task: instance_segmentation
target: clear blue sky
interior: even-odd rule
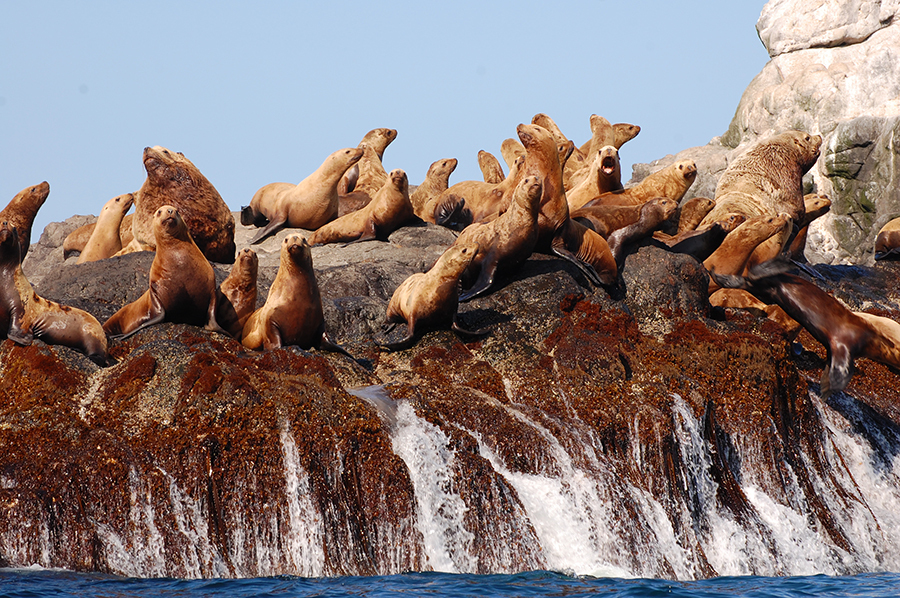
[[[754,29],[763,1],[731,0],[532,2],[169,2],[53,2],[0,0],[0,202],[3,206],[21,189],[47,179],[52,190],[36,221],[35,240],[46,224],[76,214],[97,214],[108,198],[140,188],[146,176],[141,159],[144,146],[161,145],[187,155],[217,188],[232,210],[248,203],[257,188],[274,181],[300,182],[334,150],[355,146],[367,131],[378,126],[398,129],[398,137],[385,152],[385,168],[404,168],[412,184],[421,182],[430,163],[443,157],[460,160],[450,182],[481,178],[476,157],[481,148],[500,156],[500,143],[537,112],[547,112],[576,144],[588,140],[590,114],[642,126],[641,134],[622,148],[623,178],[630,178],[632,163],[650,161],[708,141],[726,130],[744,89],[769,59]]]

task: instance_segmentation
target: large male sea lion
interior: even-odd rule
[[[135,212],[132,226],[134,239],[122,252],[151,249],[155,247],[154,220],[157,210],[164,205],[170,205],[177,209],[187,225],[193,239],[204,255],[210,260],[222,263],[233,263],[235,251],[233,214],[215,188],[191,161],[181,153],[172,151],[160,146],[144,148],[143,163],[148,176],[142,186],[134,195]]]
[[[129,193],[112,198],[104,205],[88,239],[80,253],[77,263],[84,263],[109,258],[121,250],[123,246],[120,234],[120,228],[126,213],[133,204],[133,194]]]
[[[251,314],[243,327],[242,344],[249,350],[268,350],[295,345],[307,350],[311,347],[342,353],[353,358],[346,350],[329,340],[326,334],[323,308],[313,266],[310,246],[302,235],[290,234],[282,241],[279,267],[275,278],[269,290],[265,304]]]
[[[789,316],[798,322],[819,342],[826,348],[828,362],[824,369],[820,383],[820,394],[824,397],[846,388],[853,374],[854,359],[864,357],[895,367],[900,367],[900,325],[888,319],[867,314],[855,313],[813,283],[787,272],[791,264],[782,260],[773,260],[757,266],[745,276],[727,276],[711,273],[718,284],[726,288],[745,289],[765,303],[777,305]]]
[[[727,213],[739,213],[749,217],[761,215],[774,215],[781,212],[785,213],[795,221],[801,220],[804,212],[802,177],[812,166],[818,158],[822,137],[799,131],[787,131],[758,141],[729,165],[719,179],[715,194],[716,206],[704,219],[701,224],[705,225],[720,219]]]
[[[217,298],[214,272],[209,262],[194,242],[186,224],[174,206],[164,205],[157,209],[153,222],[156,251],[149,274],[149,288],[139,299],[122,307],[104,323],[103,328],[112,338],[121,339],[126,338],[145,328],[165,321],[190,324],[225,333],[216,320],[216,310]]]
[[[100,366],[110,365],[107,350],[107,337],[100,324],[94,316],[82,310],[44,299],[36,294],[21,267],[21,250],[16,227],[4,220],[0,226],[0,335],[22,345],[30,345],[35,338],[50,344],[68,346],[85,354]]]
[[[250,315],[256,310],[257,294],[258,257],[255,251],[248,247],[244,247],[237,255],[229,276],[219,285],[216,308],[216,320],[219,325],[234,337],[240,340],[243,328]]]
[[[7,222],[16,229],[19,244],[21,248],[20,258],[24,260],[30,246],[30,241],[33,223],[37,213],[46,200],[49,194],[49,184],[45,181],[40,184],[28,187],[17,193],[4,209],[0,213],[0,222]]]
[[[389,179],[374,196],[371,202],[361,209],[343,216],[324,225],[315,231],[309,238],[309,244],[314,245],[339,242],[362,241],[375,239],[386,240],[388,235],[412,218],[414,214],[409,198],[407,174],[401,169],[395,169],[390,174]]]
[[[387,333],[397,324],[403,322],[407,325],[406,336],[397,342],[377,344],[390,350],[401,350],[411,346],[424,329],[433,329],[449,325],[454,332],[464,335],[480,335],[485,331],[467,331],[458,324],[457,313],[459,298],[459,278],[479,251],[476,243],[460,244],[455,243],[444,252],[427,272],[413,274],[400,284],[393,294],[387,309],[384,328]]]
[[[349,167],[359,161],[365,151],[361,148],[345,148],[331,153],[316,170],[296,185],[288,183],[271,183],[260,188],[254,195],[249,206],[242,207],[241,222],[245,225],[255,224],[259,226],[268,221],[250,240],[250,244],[256,244],[285,227],[314,230],[333,220],[337,217],[339,206],[337,187],[340,178]]]

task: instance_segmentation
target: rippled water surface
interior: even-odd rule
[[[300,597],[362,596],[383,597],[402,595],[451,597],[476,596],[484,597],[573,596],[700,598],[724,597],[795,598],[806,597],[900,597],[900,575],[891,573],[838,577],[819,576],[774,578],[752,577],[726,577],[693,582],[674,582],[665,580],[592,578],[574,577],[548,572],[536,572],[514,575],[467,575],[436,573],[421,573],[373,577],[304,578],[284,577],[229,580],[138,579],[61,571],[19,570],[0,570],[0,598],[18,598],[56,596],[123,597],[177,596],[185,598],[219,596],[242,598],[259,596]]]

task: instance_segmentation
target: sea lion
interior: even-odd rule
[[[36,185],[28,187],[17,193],[4,209],[0,213],[0,222],[7,222],[16,229],[18,239],[21,249],[20,258],[24,260],[30,246],[30,241],[33,223],[37,213],[46,200],[49,194],[49,184],[45,181]]]
[[[94,222],[80,226],[66,236],[63,243],[64,259],[68,259],[73,253],[83,251],[96,226],[97,222]],[[132,231],[134,213],[131,213],[124,216],[119,226],[119,244],[123,248],[129,245],[133,239],[133,229]]]
[[[234,239],[234,216],[218,192],[194,164],[181,153],[172,151],[160,146],[144,148],[143,163],[148,176],[140,189],[133,194],[135,210],[132,227],[134,238],[122,252],[151,249],[155,248],[154,227],[154,215],[161,206],[168,205],[176,208],[187,225],[193,239],[204,255],[210,260],[222,263],[233,263],[236,249]]]
[[[309,239],[309,245],[315,245],[339,242],[362,241],[375,239],[386,240],[388,235],[412,218],[414,214],[409,196],[407,174],[401,169],[395,169],[390,174],[390,178],[376,194],[367,206],[328,223],[316,230]]]
[[[538,238],[537,215],[540,209],[542,185],[540,180],[534,177],[524,177],[516,188],[509,209],[493,221],[486,223],[475,223],[463,230],[458,237],[454,244],[464,245],[473,244],[478,248],[477,254],[466,270],[463,287],[465,291],[459,297],[459,301],[465,301],[488,291],[492,285],[497,271],[512,267],[525,260],[531,255]]]
[[[410,195],[410,200],[416,215],[424,220],[423,213],[424,206],[433,198],[448,189],[450,176],[457,166],[458,160],[454,158],[438,160],[432,163],[427,172],[424,180]]]
[[[785,214],[780,214],[776,216],[759,216],[748,219],[727,235],[721,245],[702,263],[709,272],[715,271],[722,275],[741,275],[745,270],[747,260],[758,245],[791,223],[789,216]],[[719,288],[716,283],[711,277],[709,289],[710,294]]]
[[[130,193],[111,198],[102,209],[89,238],[81,252],[77,261],[78,264],[109,258],[121,250],[123,246],[120,234],[120,230],[125,214],[133,205],[133,194]]]
[[[484,181],[491,184],[498,184],[506,178],[499,160],[492,154],[484,150],[479,150],[478,155],[478,163],[483,175]]]
[[[621,149],[622,145],[634,138],[640,133],[641,127],[637,125],[626,123],[617,123],[612,125],[613,132],[612,137],[613,140],[611,144],[617,149]],[[591,120],[592,137],[579,148],[584,155],[589,155],[592,150],[592,144],[595,143],[594,134],[595,119],[599,129],[599,134],[596,143],[599,143],[598,148],[607,144],[603,142],[610,140],[608,133],[603,127],[603,121],[610,122],[596,115],[592,115]]]
[[[684,202],[680,207],[679,212],[677,234],[695,230],[703,219],[712,209],[715,205],[715,200],[705,197],[694,197]]]
[[[366,149],[366,151],[359,162],[349,167],[347,171],[343,174],[338,184],[338,195],[345,195],[355,190],[372,195],[382,186],[387,179],[387,174],[382,163],[384,152],[389,144],[397,137],[397,130],[385,128],[376,128],[367,133],[356,147]]]
[[[34,339],[40,339],[48,344],[68,346],[85,354],[98,365],[105,366],[109,364],[107,337],[100,324],[94,316],[82,310],[47,300],[36,294],[21,267],[21,245],[19,241],[17,228],[10,222],[4,221],[0,225],[0,335],[22,345],[30,345]]]
[[[696,178],[697,174],[697,168],[693,160],[681,160],[649,175],[637,184],[619,191],[607,192],[583,205],[639,205],[654,197],[666,197],[679,203]]]
[[[450,325],[451,329],[458,334],[476,337],[485,331],[467,331],[460,326],[457,320],[457,312],[459,300],[459,278],[478,253],[477,243],[461,244],[455,243],[444,252],[427,272],[413,274],[400,284],[393,294],[389,303],[383,328],[388,333],[399,323],[406,322],[407,326],[406,336],[397,342],[389,343],[377,343],[382,347],[392,351],[410,348],[424,329],[434,329]]]
[[[242,343],[249,350],[269,350],[292,345],[307,349],[311,347],[342,353],[352,358],[348,352],[327,337],[321,298],[313,266],[310,246],[302,235],[292,234],[284,238],[281,247],[279,267],[264,305],[250,315],[243,328]]]
[[[782,226],[776,232],[757,246],[750,255],[745,266],[745,273],[751,268],[759,264],[770,260],[780,255],[785,251],[788,241],[792,237],[794,229],[792,221],[788,221]]]
[[[726,213],[740,213],[746,216],[771,215],[784,212],[795,221],[800,221],[805,209],[803,197],[802,177],[818,159],[822,137],[799,131],[788,131],[759,140],[731,163],[719,178],[715,194],[716,206],[704,219],[701,224],[705,225],[720,219]]]
[[[586,163],[587,156],[571,141],[572,148],[571,152],[565,160],[561,160],[561,164],[563,169],[563,180],[568,190],[569,182],[571,176],[584,167],[590,165]],[[531,123],[536,125],[541,126],[550,132],[556,142],[558,147],[563,147],[568,145],[570,141],[562,132],[552,118],[543,113],[538,113],[532,119]]]
[[[366,193],[358,191],[354,191],[347,194],[339,194],[338,211],[337,217],[339,218],[348,214],[359,210],[363,208],[371,202],[372,197]]]
[[[605,238],[570,218],[566,196],[562,181],[562,170],[559,158],[559,150],[549,132],[541,126],[530,124],[520,124],[517,128],[519,138],[526,150],[524,175],[539,178],[543,183],[540,211],[538,217],[538,249],[551,252],[573,263],[595,284],[613,284],[617,277],[616,265]]]
[[[769,319],[779,324],[785,331],[787,339],[793,341],[797,336],[802,328],[800,324],[792,318],[778,305],[768,305],[747,291],[734,288],[720,288],[709,297],[710,306],[733,309],[741,309]]]
[[[642,206],[616,206],[597,206],[580,208],[571,212],[571,218],[581,223],[606,238],[614,231],[639,221]]]
[[[509,168],[512,169],[517,158],[525,156],[525,148],[517,139],[507,138],[501,144],[501,155]]]
[[[360,160],[364,152],[363,148],[345,148],[331,153],[316,170],[299,183],[295,185],[288,183],[271,183],[260,188],[254,195],[249,205],[242,208],[241,222],[245,225],[258,224],[260,215],[269,222],[250,239],[250,244],[256,244],[285,227],[315,230],[337,217],[339,206],[337,187],[340,178],[349,167]]]
[[[621,182],[621,167],[618,152],[614,146],[604,146],[582,173],[574,173],[570,179],[570,183],[575,186],[568,188],[566,194],[570,212],[576,210],[595,198],[605,193],[624,189]]]
[[[243,328],[250,315],[256,310],[257,294],[258,257],[255,251],[248,246],[238,252],[229,276],[219,285],[216,308],[216,322],[232,336],[240,340]]]
[[[607,238],[609,249],[615,259],[618,269],[622,266],[626,253],[626,249],[648,236],[665,221],[674,214],[678,206],[676,201],[663,197],[659,197],[645,202],[640,208],[640,213],[638,221],[613,231]]]
[[[501,183],[493,184],[472,180],[456,183],[430,200],[424,205],[421,216],[423,220],[445,226],[454,223],[461,229],[469,224],[488,220],[505,211],[511,198],[511,194],[524,174],[523,167],[526,158],[523,156],[516,159],[511,168],[509,174]]]
[[[792,265],[784,260],[773,260],[756,266],[746,276],[712,275],[723,288],[737,288],[746,290],[765,303],[777,305],[801,325],[827,349],[827,362],[820,383],[820,394],[824,399],[836,391],[844,390],[852,377],[855,358],[864,357],[894,367],[900,367],[900,325],[888,319],[853,312],[832,296],[811,282],[788,272]]]
[[[900,254],[900,217],[891,220],[880,229],[876,237],[875,246],[875,259],[880,260],[888,258],[892,258]]]
[[[830,209],[832,203],[826,195],[820,194],[808,194],[804,196],[804,202],[805,212],[802,218],[795,226],[798,230],[793,239],[789,241],[789,246],[787,250],[787,255],[792,259],[799,261],[805,261],[805,251],[807,238],[810,224],[816,219],[827,213]]]
[[[673,236],[669,236],[658,232],[654,234],[654,239],[661,241],[667,245],[672,252],[689,254],[702,263],[718,248],[729,233],[746,220],[743,215],[733,214],[727,218],[705,226]]]
[[[148,290],[134,302],[125,305],[104,323],[103,328],[113,339],[124,339],[147,327],[166,321],[202,326],[206,329],[226,333],[216,322],[217,293],[213,268],[193,240],[186,224],[175,206],[163,205],[157,209],[153,222],[156,251],[150,270]]]

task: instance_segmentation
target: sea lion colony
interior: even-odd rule
[[[486,150],[477,155],[485,180],[448,184],[457,159],[434,161],[423,182],[410,193],[406,172],[399,169],[386,173],[381,162],[385,149],[397,136],[395,129],[372,129],[355,148],[336,150],[301,183],[270,183],[261,187],[241,212],[241,225],[258,228],[251,245],[286,227],[313,231],[308,238],[293,233],[284,240],[279,268],[265,304],[256,310],[256,254],[243,247],[235,260],[234,219],[215,189],[186,157],[158,146],[143,151],[148,178],[140,190],[109,200],[97,223],[74,231],[64,243],[66,255],[81,251],[80,263],[138,250],[156,250],[147,293],[135,302],[124,306],[100,328],[93,316],[39,298],[24,278],[20,264],[29,243],[32,221],[50,191],[46,182],[21,191],[1,214],[0,251],[5,337],[25,345],[35,338],[80,349],[100,365],[108,364],[107,344],[162,320],[190,323],[234,337],[252,351],[294,344],[348,353],[327,338],[309,245],[382,239],[410,221],[420,220],[462,231],[429,271],[412,275],[396,289],[385,314],[385,335],[398,323],[407,323],[406,335],[399,341],[375,340],[380,347],[394,351],[412,346],[425,328],[449,327],[463,335],[487,333],[464,331],[455,320],[458,303],[492,290],[498,271],[509,273],[536,251],[555,255],[576,265],[590,283],[614,292],[628,248],[647,242],[695,257],[710,273],[711,304],[764,314],[794,334],[803,325],[830,353],[821,384],[824,394],[846,387],[855,357],[864,356],[900,368],[900,324],[850,311],[811,282],[786,274],[785,259],[801,257],[809,222],[827,212],[831,202],[820,194],[803,196],[801,178],[817,159],[822,138],[799,131],[787,131],[756,143],[730,165],[719,181],[715,198],[682,199],[698,174],[692,161],[676,162],[626,189],[622,184],[618,150],[640,132],[640,127],[591,116],[591,139],[577,147],[546,114],[538,114],[499,147],[510,172],[505,176],[500,161]],[[84,323],[82,334],[51,334],[36,320],[64,320],[62,314]],[[216,289],[208,260],[235,264],[231,275]],[[879,237],[878,258],[888,256],[897,243],[889,226]],[[823,305],[846,326],[828,329],[816,315]],[[133,217],[124,217],[132,202],[137,207]]]

